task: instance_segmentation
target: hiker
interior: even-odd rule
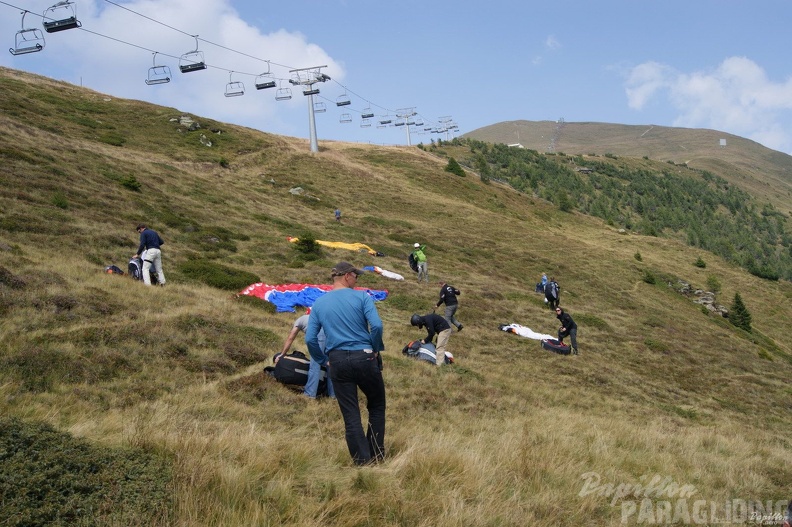
[[[345,426],[345,437],[349,452],[355,465],[365,465],[384,460],[385,454],[384,446],[386,395],[382,373],[383,325],[372,298],[366,292],[354,289],[358,278],[363,272],[347,262],[341,261],[330,271],[333,282],[332,289],[315,301],[309,319],[305,339],[311,357],[321,364],[328,363],[328,368]],[[358,387],[365,394],[368,413],[368,423],[364,433],[358,401]],[[323,329],[326,339],[324,351],[319,344],[319,333]]]
[[[455,318],[455,314],[458,308],[458,301],[457,296],[461,294],[459,290],[443,281],[439,282],[441,287],[439,299],[434,308],[439,308],[441,304],[445,303],[445,308],[444,317],[449,324],[455,326],[459,332],[463,329],[463,325]]]
[[[572,354],[577,355],[578,353],[577,338],[577,325],[570,315],[558,306],[555,310],[558,319],[561,323],[558,333],[558,339],[562,344],[564,337],[569,336],[571,339],[571,350]]]
[[[418,267],[418,280],[420,283],[423,277],[426,283],[429,283],[428,267],[428,263],[427,258],[425,254],[426,246],[416,242],[414,245],[414,249],[413,253]]]
[[[160,247],[165,243],[156,231],[147,227],[144,223],[137,224],[136,230],[140,235],[140,244],[136,253],[132,258],[139,258],[145,250],[145,255],[143,263],[143,280],[145,285],[152,286],[150,274],[152,264],[157,274],[158,285],[165,286],[165,277],[162,268],[161,251]]]
[[[436,365],[441,367],[444,363],[446,348],[452,331],[450,326],[446,319],[434,313],[429,313],[423,316],[417,314],[413,314],[410,321],[411,325],[420,328],[426,327],[427,333],[427,337],[421,340],[422,343],[431,343],[437,334],[436,355]]]
[[[540,293],[544,293],[544,289],[546,284],[547,284],[548,280],[546,273],[542,273],[541,277],[540,282],[537,283],[535,288],[535,292]]]
[[[277,364],[279,359],[289,352],[292,344],[300,331],[305,332],[308,326],[309,317],[311,312],[311,308],[306,308],[305,314],[299,317],[295,321],[280,353],[275,356],[273,361]],[[309,368],[307,380],[302,394],[312,399],[316,398],[321,375],[321,364],[311,356],[309,364]],[[327,372],[327,396],[331,398],[335,398],[334,388]],[[320,347],[323,352],[325,351],[325,334],[321,330],[318,335],[318,342]]]
[[[545,285],[544,287],[545,299],[545,303],[549,304],[550,309],[555,309],[559,304],[559,287],[553,276]]]
[[[334,212],[335,218],[336,221],[339,222],[341,221],[341,213],[340,209],[336,208]]]

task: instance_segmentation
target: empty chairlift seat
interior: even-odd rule
[[[170,68],[165,65],[156,65],[156,51],[153,57],[153,64],[151,68],[149,68],[147,77],[145,81],[146,85],[153,85],[162,84],[170,82],[172,76]]]
[[[45,45],[44,33],[39,28],[25,28],[24,19],[27,11],[24,10],[22,18],[22,29],[15,34],[15,47],[8,49],[12,55],[19,55],[41,51]]]
[[[351,104],[351,100],[349,98],[346,94],[342,94],[344,95],[339,96],[336,101],[336,105],[339,107],[346,106]]]
[[[207,68],[204,58],[203,52],[198,50],[198,37],[195,35],[196,45],[196,49],[186,53],[181,56],[179,62],[179,68],[182,73],[186,73],[203,70]]]
[[[46,32],[51,33],[81,27],[81,24],[76,17],[76,10],[74,4],[67,0],[59,2],[45,10],[42,16],[42,23]]]
[[[225,93],[225,97],[234,97],[244,95],[245,91],[244,83],[237,81],[233,81],[232,78],[233,72],[230,72],[229,78],[229,82],[226,86]]]

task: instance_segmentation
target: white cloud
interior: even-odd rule
[[[672,121],[674,126],[713,128],[752,139],[774,149],[785,151],[792,151],[792,78],[780,83],[772,81],[760,66],[746,57],[729,57],[713,70],[688,73],[681,73],[666,65],[650,62],[638,65],[629,72],[625,87],[629,107],[640,111],[653,102],[669,102],[676,114]]]
[[[561,44],[554,35],[550,35],[546,38],[545,43],[545,47],[550,50],[554,50],[558,49],[562,47]]]

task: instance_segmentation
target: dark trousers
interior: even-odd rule
[[[576,337],[577,329],[576,327],[565,331],[559,330],[558,335],[558,340],[561,341],[568,336],[571,338],[571,347],[577,350],[577,341]]]
[[[559,298],[555,297],[546,296],[547,300],[548,300],[548,304],[551,310],[555,310],[558,307],[559,303]]]
[[[345,436],[349,452],[354,462],[359,465],[367,464],[373,460],[383,460],[385,455],[384,444],[386,400],[383,378],[378,354],[355,351],[332,350],[329,354],[330,374],[336,396],[345,426]],[[366,397],[366,405],[368,412],[368,425],[365,433],[363,428],[358,399],[358,387]]]

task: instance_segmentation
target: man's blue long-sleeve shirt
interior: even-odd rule
[[[353,350],[370,349],[377,352],[384,350],[383,335],[383,325],[372,299],[366,292],[347,288],[332,290],[317,299],[312,307],[305,339],[306,344],[312,357],[322,365],[327,361],[327,352],[333,350]],[[319,346],[318,335],[320,330],[324,330],[326,341],[324,350]]]

